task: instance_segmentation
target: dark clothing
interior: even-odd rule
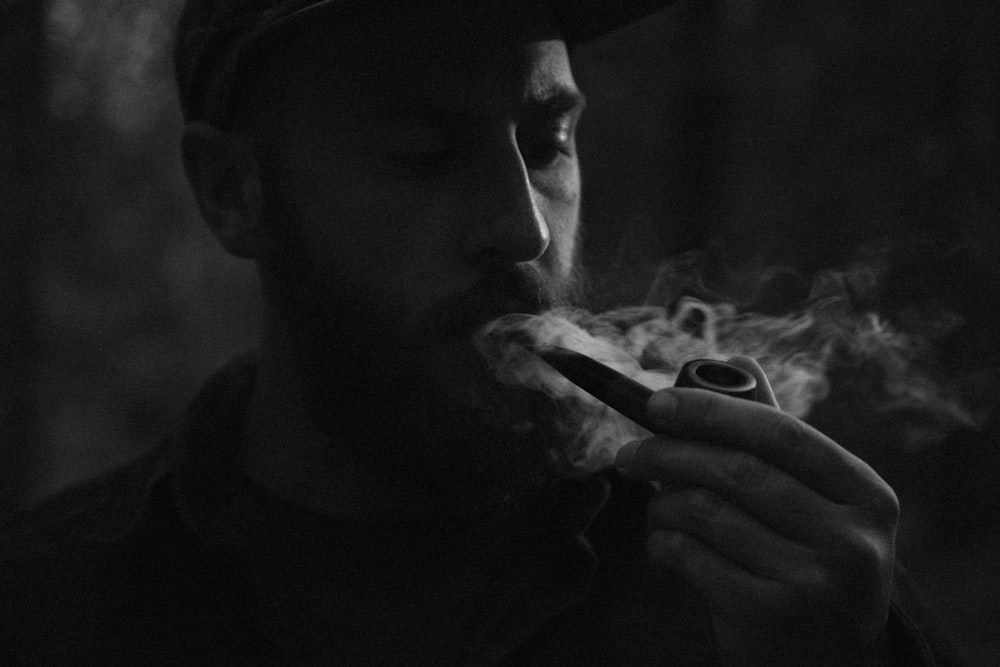
[[[623,480],[610,471],[567,482],[555,489],[522,521],[495,535],[459,536],[428,529],[337,521],[290,506],[251,483],[234,465],[239,435],[255,372],[252,359],[240,359],[213,378],[195,401],[181,436],[111,475],[67,492],[5,524],[0,537],[0,663],[10,665],[83,664],[175,665],[368,664],[711,665],[717,662],[710,617],[704,602],[680,580],[651,576],[644,563],[645,506],[653,491],[650,485]],[[935,659],[920,633],[894,603],[878,652],[887,664],[931,665]]]

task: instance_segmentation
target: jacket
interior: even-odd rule
[[[698,595],[678,579],[650,575],[644,559],[645,507],[653,492],[650,485],[624,480],[611,470],[570,480],[550,490],[522,521],[476,536],[452,534],[439,528],[338,521],[285,504],[246,478],[235,465],[240,430],[254,380],[255,362],[251,355],[233,361],[210,380],[193,403],[181,432],[139,459],[96,480],[67,491],[7,521],[0,531],[0,663],[8,665],[128,664],[133,665],[430,664],[717,665],[710,613]],[[952,664],[945,651],[931,646],[911,616],[920,619],[919,606],[910,601],[899,575],[887,626],[872,654],[877,663],[900,665]]]

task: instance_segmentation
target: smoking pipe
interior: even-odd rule
[[[575,384],[652,433],[660,430],[647,419],[645,408],[648,399],[654,393],[651,389],[615,370],[583,354],[556,345],[532,351]],[[756,396],[756,379],[746,370],[725,362],[706,359],[698,359],[686,363],[681,369],[674,386],[700,388],[738,397],[754,400]]]

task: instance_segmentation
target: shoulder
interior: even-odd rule
[[[235,553],[206,548],[179,514],[172,491],[172,471],[167,450],[153,452],[96,480],[69,490],[11,519],[3,526],[0,541],[0,664],[224,664],[235,653],[240,664],[256,664],[266,647],[255,626],[253,590],[242,560]]]
[[[120,541],[145,521],[170,520],[175,512],[170,501],[162,502],[158,511],[149,512],[155,486],[177,472],[187,458],[198,461],[230,457],[232,447],[223,447],[219,443],[231,443],[243,413],[255,377],[256,355],[250,352],[238,356],[211,375],[190,405],[184,423],[175,437],[165,439],[140,457],[99,477],[61,492],[37,505],[9,515],[0,514],[0,562],[73,557],[91,549],[99,549]],[[206,486],[212,487],[214,480],[205,480]]]
[[[138,458],[98,477],[60,492],[36,505],[17,512],[0,521],[0,561],[26,561],[84,555],[87,551],[104,547],[120,540],[138,525],[146,511],[151,492],[156,482],[168,472],[172,461],[172,442],[165,441]]]

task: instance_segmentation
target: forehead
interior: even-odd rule
[[[369,12],[335,25],[312,25],[296,37],[289,53],[300,93],[346,103],[363,102],[362,106],[387,106],[401,103],[458,104],[497,111],[516,103],[549,97],[561,91],[576,91],[565,43],[547,6],[541,2],[452,2],[441,1],[409,4],[390,13]]]

